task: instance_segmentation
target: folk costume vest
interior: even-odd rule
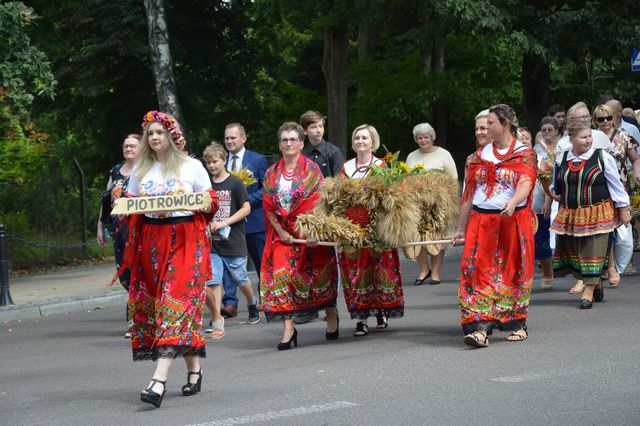
[[[601,149],[596,149],[594,153],[588,160],[584,160],[580,162],[571,162],[567,161],[567,150],[563,155],[562,162],[556,170],[555,182],[558,190],[557,192],[562,194],[562,205],[567,208],[572,209],[595,205],[611,198],[608,190],[604,173],[604,162]]]

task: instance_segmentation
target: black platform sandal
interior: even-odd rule
[[[153,405],[158,408],[160,407],[164,396],[166,392],[166,380],[164,381],[157,379],[151,379],[151,383],[149,387],[145,389],[145,392],[141,392],[140,397],[142,402],[148,403]],[[156,383],[159,383],[163,385],[163,392],[160,394],[154,391],[153,392],[153,388]]]
[[[190,396],[195,394],[201,391],[202,369],[197,372],[187,372],[187,383],[182,388],[182,392],[184,396]],[[190,383],[190,375],[197,375],[198,379],[196,383]]]
[[[381,330],[388,328],[388,324],[387,317],[382,313],[378,312],[376,315],[377,323],[376,329]]]
[[[362,322],[363,321],[358,321],[356,327],[356,328],[353,334],[354,337],[360,337],[368,335],[368,325]]]

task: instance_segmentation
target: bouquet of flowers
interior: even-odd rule
[[[546,187],[551,184],[553,179],[554,161],[552,160],[544,160],[540,162],[537,173],[537,177],[541,184],[542,184]]]
[[[418,164],[412,168],[410,167],[404,162],[398,160],[400,152],[398,151],[394,153],[388,152],[384,157],[385,164],[380,166],[372,163],[370,170],[370,176],[382,179],[387,185],[396,182],[405,180],[408,176],[425,174],[430,173],[444,173],[442,170],[426,170],[422,164]]]
[[[230,171],[229,173],[234,175],[240,178],[245,186],[246,187],[258,182],[257,181],[253,174],[247,167],[244,168],[238,171]]]
[[[631,203],[630,210],[633,216],[636,217],[640,217],[640,186],[636,186],[633,190],[630,199]]]

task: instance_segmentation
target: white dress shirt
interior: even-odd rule
[[[236,154],[229,153],[226,168],[229,171],[240,171],[242,168],[242,162],[245,151],[244,147]],[[236,166],[235,170],[232,170],[233,159],[233,155],[237,156],[236,162]]]

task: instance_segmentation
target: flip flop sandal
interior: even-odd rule
[[[570,294],[575,294],[582,293],[584,289],[584,284],[579,285],[577,284],[573,286],[569,291]]]
[[[617,278],[613,278],[610,276],[608,281],[609,281],[610,288],[611,287],[615,287],[619,286],[621,282],[621,278],[619,274]]]
[[[385,316],[382,314],[376,314],[377,324],[376,329],[381,330],[386,329],[388,326],[388,322],[386,316]]]
[[[366,336],[368,333],[368,325],[360,321],[356,324],[356,328],[353,334],[354,337],[359,337]]]
[[[526,340],[528,337],[528,332],[526,328],[521,328],[521,329],[514,331],[507,336],[506,340],[510,342],[516,342]]]
[[[468,334],[464,338],[464,343],[470,346],[479,348],[483,348],[488,347],[489,343],[487,335],[484,333],[479,331],[475,331],[475,332]]]
[[[221,320],[213,322],[212,325],[211,339],[217,340],[221,339],[225,336],[224,323],[224,316]]]

